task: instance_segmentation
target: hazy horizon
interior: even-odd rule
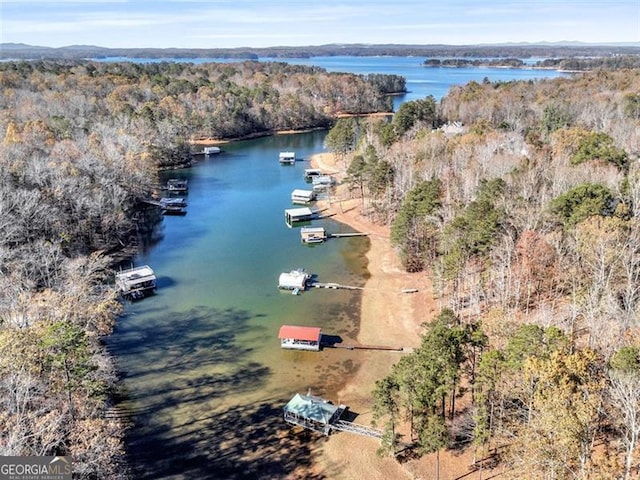
[[[461,48],[466,47],[508,47],[565,46],[569,47],[574,46],[590,46],[597,47],[601,46],[640,47],[640,42],[604,42],[598,43],[571,41],[543,42],[514,42],[492,43],[460,44],[414,44],[366,43],[339,43],[308,45],[277,45],[269,47],[254,47],[250,46],[238,47],[144,47],[137,46],[117,47],[107,47],[103,45],[75,44],[63,45],[59,47],[52,47],[45,45],[40,45],[14,42],[0,43],[3,46],[23,46],[29,48],[50,48],[54,49],[77,48],[93,48],[102,49],[125,50],[129,49],[136,50],[212,50],[219,49],[224,50],[245,49],[249,50],[258,49],[301,48],[310,48],[350,46],[376,47],[383,46],[406,47],[432,47],[436,48],[441,47]]]

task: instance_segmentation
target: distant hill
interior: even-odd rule
[[[619,55],[640,55],[640,43],[630,44],[587,44],[568,42],[554,43],[524,44],[443,45],[351,44],[333,44],[312,46],[253,48],[195,49],[171,48],[109,48],[87,45],[75,45],[56,48],[12,43],[0,44],[0,59],[78,59],[116,57],[170,59],[217,58],[257,59],[261,57],[290,58],[303,58],[317,56],[383,56],[388,55],[438,57],[479,57],[546,58],[561,57],[565,58],[584,57],[603,57]]]

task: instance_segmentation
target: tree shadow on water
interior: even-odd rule
[[[289,399],[262,399],[258,392],[265,389],[270,372],[269,368],[251,357],[252,348],[239,343],[238,336],[249,331],[251,315],[245,311],[231,309],[225,310],[201,307],[185,312],[153,312],[153,322],[137,321],[109,339],[109,349],[122,369],[123,389],[120,411],[128,417],[130,426],[126,438],[126,446],[134,477],[148,479],[171,478],[200,479],[281,478],[293,476],[300,478],[324,478],[300,472],[310,471],[313,453],[321,439],[300,434],[294,435],[282,418],[282,408]],[[250,398],[259,398],[251,403]]]
[[[203,416],[197,420],[164,432],[151,438],[140,439],[134,446],[137,453],[134,458],[136,478],[239,479],[249,478],[262,479],[297,478],[321,480],[326,476],[312,472],[313,457],[325,438],[309,432],[299,432],[287,426],[282,419],[282,406],[287,402],[271,400],[251,405],[236,406],[218,414]]]

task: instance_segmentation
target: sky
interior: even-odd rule
[[[23,43],[42,46],[92,45],[115,48],[218,48],[321,45],[328,44],[437,44],[458,45],[503,43],[576,41],[589,43],[640,42],[640,0],[522,0],[518,1],[438,0],[234,0],[0,0],[0,43]]]

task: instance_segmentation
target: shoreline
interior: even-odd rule
[[[390,227],[373,223],[362,213],[362,198],[350,198],[348,187],[339,183],[345,174],[346,166],[339,163],[332,153],[313,154],[310,160],[311,166],[332,173],[338,181],[335,193],[329,200],[317,202],[320,208],[327,208],[333,219],[358,231],[369,234],[370,247],[366,254],[369,276],[363,288],[357,340],[361,344],[395,345],[411,349],[420,345],[423,323],[431,321],[441,309],[440,300],[436,298],[429,272],[407,273],[402,267],[390,240]],[[418,478],[433,478],[438,462],[441,479],[482,480],[483,474],[491,476],[490,470],[477,470],[470,468],[474,460],[473,447],[460,451],[447,449],[439,451],[439,461],[434,453],[401,462],[391,457],[381,457],[376,453],[380,445],[378,440],[349,433],[339,433],[328,436],[322,444],[311,470],[321,478],[329,472],[331,477],[346,480],[360,480],[364,478],[375,480],[412,480]],[[357,414],[356,424],[372,425],[372,393],[376,381],[386,376],[405,353],[400,352],[359,350],[353,352],[361,363],[360,367],[346,382],[333,401],[347,405],[351,412]],[[414,293],[404,293],[403,289],[416,289]],[[400,441],[409,441],[408,436],[404,436]]]
[[[336,193],[331,200],[318,202],[319,208],[327,208],[333,219],[370,235],[370,248],[366,254],[370,276],[364,286],[357,339],[360,344],[374,344],[395,345],[412,348],[420,344],[421,324],[434,316],[436,304],[433,299],[433,292],[429,277],[426,273],[413,274],[404,272],[390,241],[390,229],[386,226],[375,225],[362,214],[362,200],[358,198],[348,198],[348,188],[338,185]],[[379,447],[378,440],[347,433],[330,435],[322,447],[317,466],[318,473],[340,470],[339,478],[354,480],[363,478],[376,479],[393,479],[413,478],[412,473],[402,464],[390,457],[379,457],[376,452]],[[383,378],[400,359],[403,353],[398,352],[354,350],[362,365],[345,384],[334,401],[348,405],[351,411],[359,414],[355,421],[360,424],[371,425],[371,393],[377,380]],[[344,171],[330,152],[312,155],[310,162],[312,167],[336,173],[338,181],[342,178]],[[406,288],[418,289],[416,293],[401,293]]]
[[[296,130],[295,129],[289,130],[267,131],[252,133],[240,137],[224,139],[212,138],[192,138],[187,142],[191,145],[212,146],[217,146],[235,142],[271,136],[278,135],[287,135],[312,132],[322,130],[327,130],[327,127],[313,127],[311,128]]]

